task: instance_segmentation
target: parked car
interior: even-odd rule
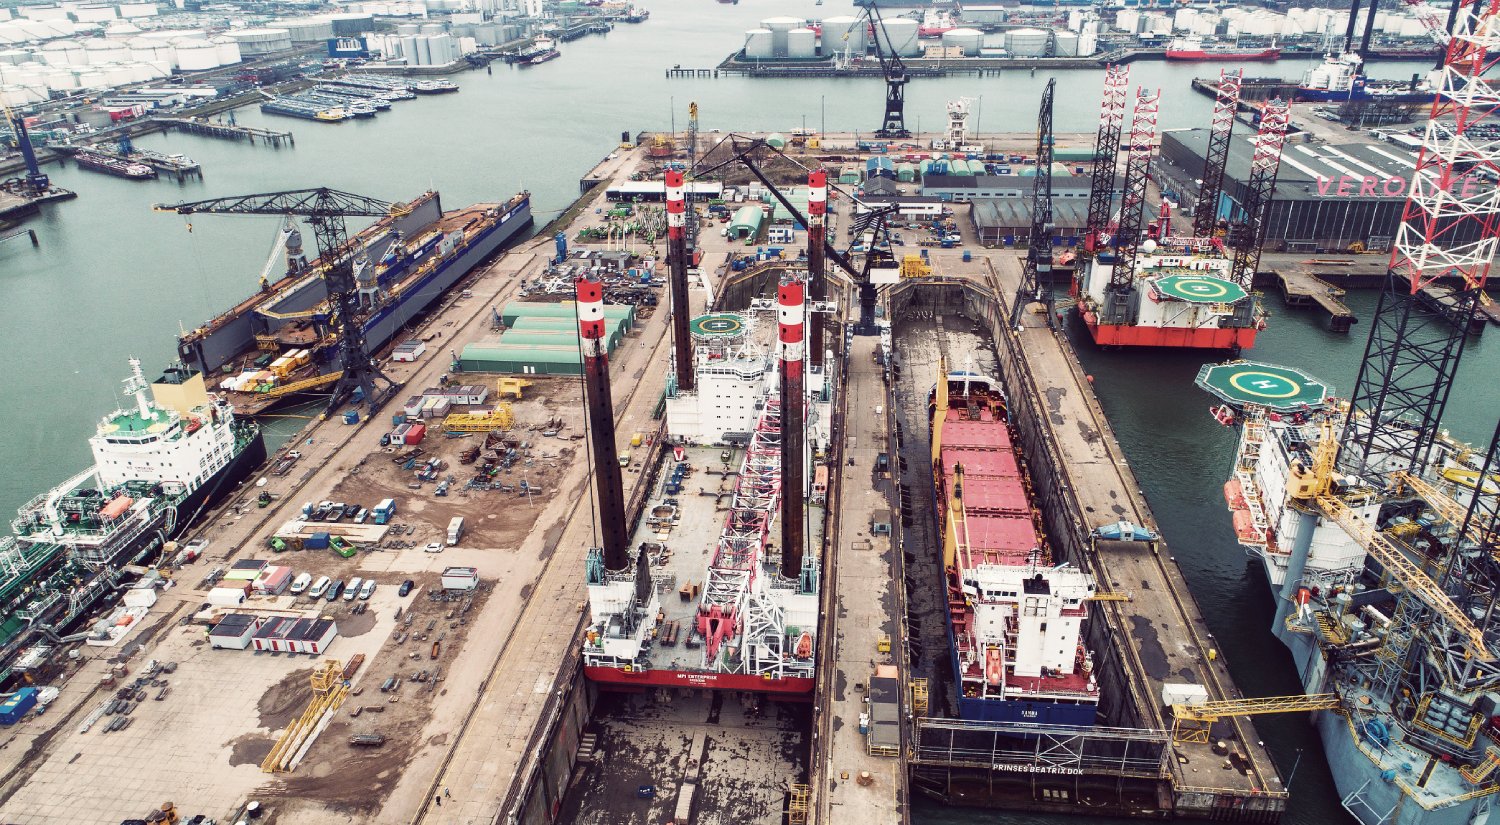
[[[355,523],[362,524],[366,521],[369,515],[369,510],[366,508],[360,508],[356,513],[354,517]]]
[[[289,592],[293,595],[297,595],[302,593],[308,589],[312,582],[312,574],[303,572],[296,577],[290,587]]]
[[[403,581],[398,591],[398,596],[403,597],[408,596],[414,586],[414,580],[408,579]]]
[[[360,588],[358,595],[359,600],[367,600],[372,596],[377,584],[373,579],[367,579]]]
[[[343,512],[344,517],[353,518],[362,508],[356,503],[344,505]]]
[[[327,592],[326,599],[329,603],[335,601],[341,594],[345,586],[344,580],[336,580],[329,588]]]
[[[428,553],[438,553],[443,551],[443,545],[439,542],[430,542],[425,546],[424,551]]]
[[[309,597],[314,600],[324,596],[331,584],[331,578],[325,575],[318,578],[308,592]]]
[[[348,601],[352,601],[358,596],[358,592],[363,581],[360,577],[354,577],[348,584],[343,593],[343,600]]]

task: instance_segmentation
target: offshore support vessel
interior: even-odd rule
[[[208,376],[210,385],[223,391],[241,414],[256,415],[295,398],[300,392],[329,384],[337,378],[337,336],[319,261],[306,262],[300,233],[289,223],[281,230],[281,246],[264,269],[260,291],[178,339],[178,355],[185,366]],[[426,192],[350,238],[354,269],[360,297],[360,318],[370,350],[379,350],[459,281],[508,242],[520,237],[532,224],[529,193],[521,192],[502,204],[478,204],[445,214],[437,192]],[[286,274],[272,282],[268,276],[284,253]]]
[[[1066,563],[1056,564],[1045,538],[1027,464],[1011,434],[1006,398],[997,381],[966,371],[946,373],[931,394],[931,427],[937,527],[942,542],[947,598],[946,622],[962,720],[1093,726],[1100,694],[1091,654],[1080,638],[1095,584],[1090,575]]]
[[[124,390],[135,404],[103,417],[89,441],[95,463],[21,507],[12,524],[13,535],[0,538],[0,684],[18,672],[43,667],[60,639],[102,602],[120,589],[128,575],[124,568],[149,558],[265,461],[266,450],[259,426],[239,417],[225,398],[208,392],[200,373],[173,369],[148,387],[138,360],[132,359]]]

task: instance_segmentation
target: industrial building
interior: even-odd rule
[[[572,303],[551,304],[547,303],[511,302],[502,307],[499,314],[506,329],[497,341],[466,344],[459,356],[460,370],[467,372],[537,375],[579,375],[582,371],[576,306]],[[606,305],[604,309],[606,326],[605,339],[609,351],[614,351],[635,324],[635,307],[627,305]]]
[[[1264,248],[1269,251],[1346,251],[1358,243],[1371,250],[1389,249],[1399,224],[1416,156],[1399,144],[1363,142],[1337,145],[1289,142],[1283,154],[1267,221]],[[1201,175],[1208,138],[1207,129],[1165,131],[1159,156],[1153,166],[1153,177],[1167,194],[1181,204],[1184,214],[1190,214],[1198,196],[1195,180]],[[1253,149],[1248,129],[1239,129],[1231,141],[1219,213],[1222,217],[1239,216]],[[1480,187],[1495,185],[1476,178],[1463,184],[1477,192]],[[1453,243],[1468,243],[1474,238],[1454,237]],[[1461,232],[1468,231],[1467,225],[1456,228]]]
[[[975,199],[971,202],[970,217],[980,242],[987,246],[1007,246],[1028,243],[1032,212],[1031,194],[1023,196]],[[1085,198],[1053,199],[1054,245],[1074,246],[1081,242],[1087,224],[1088,202]]]
[[[985,198],[1030,198],[1034,188],[1034,175],[980,175],[970,176],[948,175],[927,175],[923,177],[920,194],[926,197],[935,197],[954,202],[967,202]],[[1090,179],[1086,177],[1065,177],[1054,172],[1052,179],[1053,198],[1055,202],[1078,199],[1086,204],[1089,197]]]

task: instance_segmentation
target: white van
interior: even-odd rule
[[[325,575],[318,578],[311,588],[308,592],[309,597],[315,600],[323,596],[331,583],[331,578]]]
[[[343,594],[344,601],[352,601],[357,597],[359,589],[363,580],[359,577],[353,577],[350,581]]]
[[[372,595],[375,590],[377,583],[372,579],[367,579],[363,584],[359,590],[358,599],[363,600],[368,600]]]
[[[305,592],[312,582],[312,574],[303,572],[296,577],[290,586],[289,591],[292,595],[297,595]]]

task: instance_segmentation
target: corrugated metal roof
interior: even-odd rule
[[[971,202],[973,220],[980,229],[1022,227],[1029,226],[1031,221],[1031,196],[1008,198],[980,198]],[[1087,202],[1082,199],[1053,200],[1053,223],[1060,229],[1083,228],[1087,223]]]
[[[581,355],[576,347],[512,346],[492,344],[467,344],[460,353],[460,361],[521,362],[560,364],[581,364]]]
[[[1305,143],[1290,135],[1283,151],[1277,178],[1276,199],[1283,200],[1331,197],[1358,197],[1362,179],[1371,176],[1381,183],[1392,178],[1407,181],[1415,168],[1415,154],[1393,143],[1355,143],[1339,144]],[[1231,139],[1229,156],[1226,165],[1226,176],[1240,183],[1248,179],[1253,150],[1252,132],[1240,125]],[[1163,132],[1163,144],[1175,143],[1201,160],[1207,148],[1208,132],[1205,128]],[[1383,185],[1375,185],[1366,198],[1405,200],[1405,186],[1396,194],[1394,187],[1388,195]],[[1352,190],[1338,194],[1339,182],[1352,180]]]

